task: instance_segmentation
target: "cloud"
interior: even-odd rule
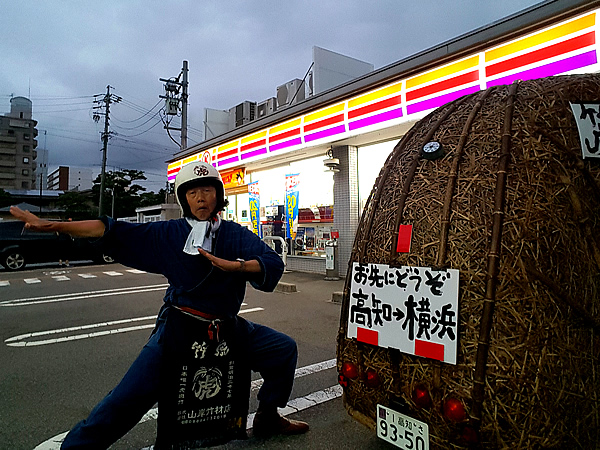
[[[361,0],[251,1],[233,0],[228,2],[183,0],[166,3],[155,0],[84,2],[72,0],[47,0],[43,2],[4,2],[0,21],[3,37],[0,47],[3,57],[0,73],[0,111],[8,112],[10,94],[31,97],[40,135],[38,148],[48,147],[51,165],[91,166],[99,169],[101,163],[100,136],[104,124],[92,121],[93,94],[104,94],[109,83],[124,102],[112,106],[112,130],[118,133],[109,144],[108,165],[151,171],[156,174],[166,174],[165,162],[177,149],[157,119],[140,126],[149,117],[142,115],[154,106],[164,89],[158,79],[178,76],[183,60],[189,61],[189,107],[190,143],[199,142],[203,108],[228,109],[245,100],[260,101],[276,96],[276,87],[294,78],[303,78],[310,65],[314,45],[369,62],[379,68],[534,4],[531,0],[509,0],[491,2],[476,0],[378,0],[367,2]]]

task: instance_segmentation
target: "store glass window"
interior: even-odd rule
[[[358,172],[359,196],[360,214],[364,208],[374,184],[387,158],[399,140],[394,140],[381,143],[359,147],[358,152]]]
[[[246,194],[238,194],[236,204],[236,221],[241,224],[247,227],[250,227],[249,201],[249,194],[245,193]]]
[[[320,156],[300,161],[293,162],[285,166],[251,173],[251,181],[258,181],[260,193],[261,219],[261,227],[263,236],[281,236],[291,244],[291,254],[303,256],[325,256],[324,244],[330,238],[333,225],[333,172],[325,171],[323,164],[324,154]],[[285,204],[286,198],[286,175],[298,174],[298,214],[296,234],[293,241],[286,234],[285,222],[286,218]]]

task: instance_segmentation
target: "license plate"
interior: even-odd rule
[[[382,405],[377,405],[377,436],[382,439],[404,450],[429,450],[429,443],[428,426],[427,424],[395,411]]]

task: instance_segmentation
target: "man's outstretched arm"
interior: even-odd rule
[[[11,205],[10,212],[15,218],[24,222],[26,228],[36,231],[45,232],[57,232],[67,234],[76,237],[102,237],[104,233],[105,229],[104,223],[99,220],[71,221],[67,222],[50,221],[40,218],[28,211],[24,211],[17,207]]]

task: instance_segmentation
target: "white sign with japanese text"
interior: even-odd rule
[[[380,264],[362,264],[353,262],[348,321],[348,337],[376,346],[396,348],[405,353],[431,358],[447,363],[456,364],[457,348],[457,339],[459,271],[455,269],[439,269],[406,266],[396,267]]]
[[[600,158],[600,103],[596,102],[581,102],[577,103],[570,103],[578,128],[582,151],[582,155],[584,159],[589,158]]]

